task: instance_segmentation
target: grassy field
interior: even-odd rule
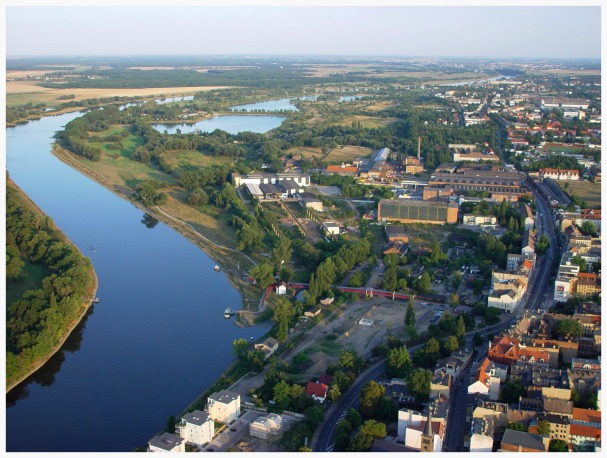
[[[352,146],[344,146],[343,148],[339,147],[332,150],[330,152],[324,160],[330,163],[335,163],[350,162],[360,157],[366,157],[373,151],[369,148]]]
[[[392,106],[394,106],[395,105],[389,102],[379,102],[372,105],[367,106],[365,110],[373,112],[382,111]]]
[[[305,158],[312,158],[314,157],[318,159],[322,159],[324,155],[321,150],[321,148],[303,147],[294,147],[287,150],[287,154],[300,155]]]
[[[11,281],[7,281],[6,290],[6,303],[9,304],[21,298],[22,294],[27,291],[41,288],[43,279],[52,273],[43,265],[30,263],[27,259],[22,259],[25,264],[22,269],[22,280],[17,282]]]
[[[47,88],[39,86],[36,82],[28,81],[15,81],[6,83],[7,106],[16,106],[28,103],[45,103],[49,106],[54,106],[66,102],[58,98],[67,95],[75,95],[74,101],[96,98],[119,97],[129,97],[172,96],[190,94],[201,91],[205,91],[228,88],[228,86],[178,87],[148,88],[107,89],[95,88],[69,88],[63,89]]]
[[[593,183],[586,181],[581,181],[577,182],[573,181],[555,181],[566,193],[575,195],[586,202],[588,207],[593,208],[601,208],[601,183]]]
[[[371,129],[383,127],[392,123],[398,119],[394,118],[381,118],[370,116],[366,116],[357,115],[353,116],[347,117],[342,120],[334,124],[336,125],[345,126],[351,126],[354,121],[360,122],[363,128]]]
[[[549,152],[555,152],[574,153],[572,154],[579,153],[582,149],[583,147],[581,146],[554,144],[549,144],[543,147],[544,151]]]
[[[183,170],[190,170],[196,167],[202,167],[220,164],[231,164],[235,161],[227,157],[206,155],[198,151],[190,150],[175,150],[162,154],[162,158],[173,168]]]

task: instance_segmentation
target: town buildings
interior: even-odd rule
[[[207,404],[207,410],[210,417],[214,420],[219,422],[228,424],[236,420],[240,414],[240,404],[241,402],[239,394],[225,390],[220,391],[212,394],[208,397]]]

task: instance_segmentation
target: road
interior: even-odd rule
[[[360,392],[365,384],[371,380],[378,379],[384,370],[385,358],[363,371],[351,386],[347,393],[343,396],[327,410],[324,421],[317,428],[314,436],[311,442],[311,447],[314,452],[325,452],[333,450],[335,435],[335,427],[339,420],[345,416],[345,414],[350,407],[355,407],[359,401]],[[471,331],[466,334],[466,340],[470,342],[475,332],[492,333],[497,333],[506,329],[516,320],[516,316],[512,315],[507,317],[500,323],[478,330]],[[408,347],[409,351],[414,351],[422,347],[424,344]]]
[[[554,263],[558,260],[558,247],[549,204],[533,184],[531,188],[534,194],[537,210],[536,214],[538,234],[544,234],[550,239],[550,246],[545,255],[537,257],[536,265],[530,280],[530,285],[525,310],[535,310],[546,307],[552,302],[542,300],[545,292],[550,293],[554,283],[552,273]],[[325,420],[317,429],[311,443],[311,448],[316,452],[333,451],[335,427],[339,420],[343,418],[348,408],[357,406],[361,389],[368,381],[378,378],[385,368],[383,360],[372,366],[360,375],[345,395],[328,409]],[[467,394],[467,388],[470,376],[471,364],[463,372],[461,387],[456,384],[451,399],[456,402],[451,405],[445,438],[445,450],[454,452],[463,449],[463,441],[466,426],[465,417]],[[500,323],[481,330],[477,330],[466,334],[468,340],[475,332],[492,333],[498,333],[506,329],[523,314],[524,308],[517,313],[507,317]],[[418,345],[409,349],[413,351],[423,345]]]

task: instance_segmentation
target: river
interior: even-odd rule
[[[214,262],[198,248],[164,224],[148,218],[137,208],[61,162],[50,153],[53,135],[80,112],[45,118],[7,129],[7,168],[11,177],[80,249],[91,259],[98,276],[100,303],[93,306],[81,325],[49,363],[7,395],[6,426],[6,451],[55,452],[127,452],[145,443],[164,427],[168,416],[177,414],[211,384],[232,361],[232,340],[239,338],[262,337],[268,326],[242,329],[222,317],[225,306],[240,308],[241,299],[224,274],[213,270]]]

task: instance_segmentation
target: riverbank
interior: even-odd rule
[[[88,273],[90,278],[89,285],[85,292],[87,300],[82,303],[82,308],[79,317],[71,321],[68,325],[63,336],[60,339],[57,345],[53,347],[49,353],[32,364],[26,373],[14,380],[10,381],[7,380],[6,393],[8,393],[22,382],[44,366],[50,359],[54,355],[59,351],[67,339],[86,315],[96,296],[98,285],[98,278],[94,268],[91,266],[91,271]],[[41,216],[46,217],[46,214],[33,202],[29,196],[22,191],[19,187],[15,185],[15,190],[19,193],[20,197],[24,200]],[[65,242],[70,244],[80,252],[84,258],[86,257],[78,247],[64,233],[57,229],[61,234]]]
[[[243,311],[254,313],[263,312],[263,305],[259,306],[262,293],[255,287],[242,279],[242,272],[244,268],[244,262],[248,263],[250,268],[256,264],[254,260],[244,253],[234,249],[220,245],[196,231],[191,225],[174,217],[158,207],[148,207],[134,199],[135,192],[127,188],[114,183],[106,177],[83,163],[77,155],[56,144],[52,148],[52,154],[65,163],[121,198],[128,201],[136,207],[164,223],[196,245],[216,263],[221,267],[231,285],[240,293]],[[241,260],[243,264],[241,269]],[[245,324],[253,324],[249,322]]]

